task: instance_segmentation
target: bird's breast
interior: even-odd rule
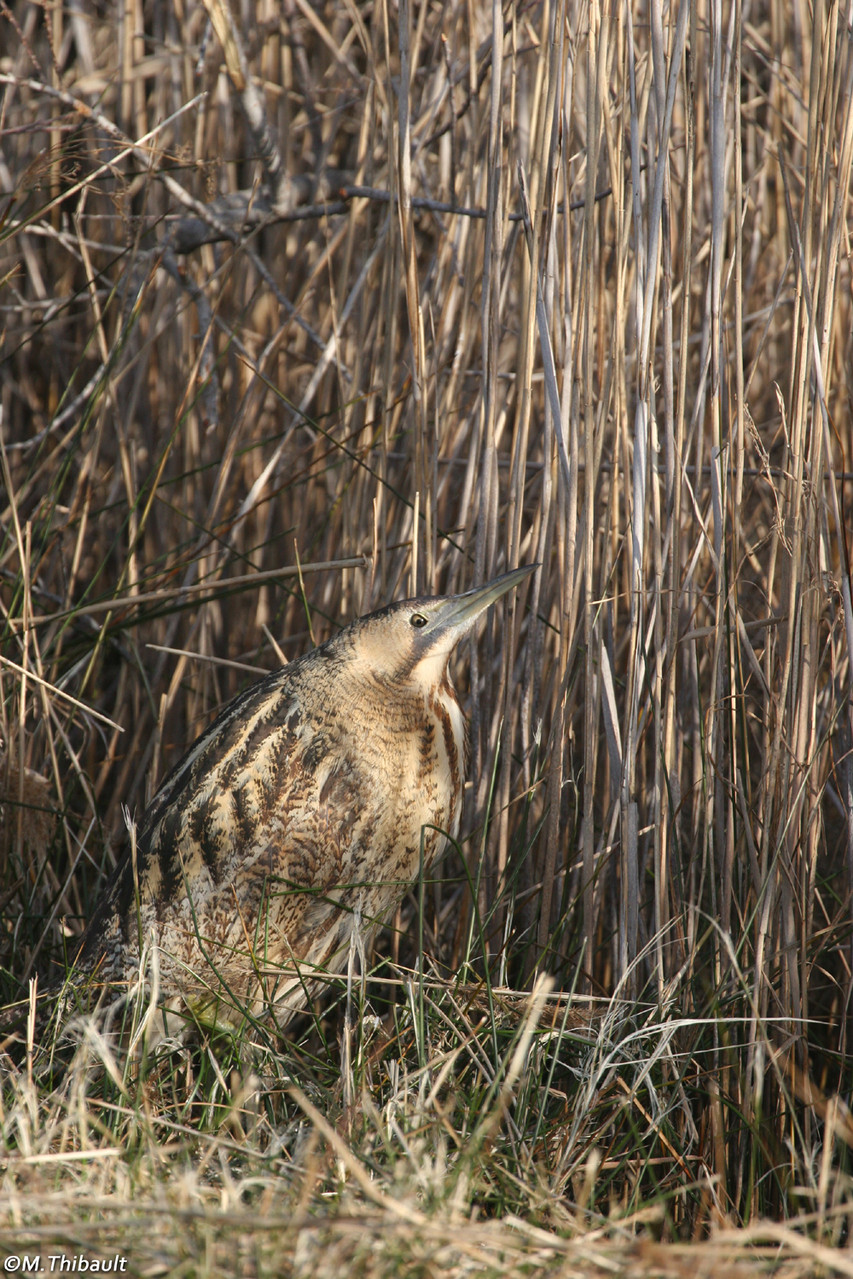
[[[437,798],[443,811],[437,824],[454,840],[458,835],[467,751],[467,735],[465,722],[455,691],[446,679],[428,698],[428,713],[431,723],[431,770],[436,783]]]
[[[459,830],[466,755],[466,731],[461,709],[449,680],[443,680],[437,687],[384,690],[384,706],[378,710],[375,698],[366,714],[361,707],[352,707],[346,719],[345,739],[330,753],[319,775],[318,808],[335,823],[346,817],[347,837],[355,836],[360,856],[369,846],[375,880],[388,876],[398,884],[415,878],[422,857],[430,865],[443,846],[442,832],[456,839]]]

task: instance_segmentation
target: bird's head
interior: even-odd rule
[[[387,685],[414,684],[431,688],[442,682],[450,655],[459,641],[472,630],[478,618],[494,603],[539,566],[533,565],[516,569],[470,591],[454,596],[419,597],[398,602],[355,621],[339,638],[347,637],[352,658],[376,681]]]

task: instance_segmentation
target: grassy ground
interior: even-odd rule
[[[59,973],[123,844],[124,808],[139,814],[169,765],[251,675],[300,653],[357,613],[417,590],[461,590],[517,562],[543,565],[459,662],[474,742],[461,846],[406,900],[376,949],[282,1040],[202,1042],[150,1063],[117,1052],[92,1020],[21,1035],[2,1060],[0,1252],[128,1258],[127,1274],[852,1274],[849,1102],[853,883],[853,611],[850,593],[853,323],[850,264],[853,52],[846,11],[833,4],[550,5],[249,3],[166,6],[147,0],[107,9],[12,0],[0,7],[0,464],[0,882],[2,1002],[29,998]]]

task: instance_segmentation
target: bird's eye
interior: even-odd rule
[[[414,613],[410,618],[410,623],[413,627],[420,628],[426,626],[428,621],[427,617],[420,613]]]

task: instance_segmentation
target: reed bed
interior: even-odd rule
[[[464,839],[400,908],[361,975],[351,971],[285,1041],[203,1043],[151,1064],[120,1058],[91,1021],[6,1051],[0,1101],[5,1160],[0,1251],[128,1252],[130,1274],[708,1274],[851,1275],[850,1098],[853,977],[853,608],[851,604],[853,13],[835,2],[424,4],[138,0],[113,8],[0,2],[0,608],[0,956],[3,1002],[37,998],[73,949],[134,814],[217,709],[253,677],[319,642],[355,615],[407,594],[459,591],[521,562],[542,565],[459,663],[473,732]]]

